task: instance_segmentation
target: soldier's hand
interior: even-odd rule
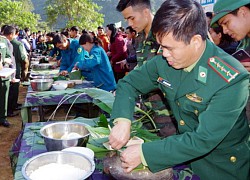
[[[130,134],[131,122],[125,121],[118,121],[117,123],[112,129],[109,136],[109,143],[113,149],[117,149],[118,150],[124,146],[129,140],[130,138]]]
[[[137,145],[132,145],[127,147],[121,154],[120,158],[122,163],[122,167],[126,173],[128,173],[130,172],[140,164],[141,164],[140,147],[142,145],[135,144]]]

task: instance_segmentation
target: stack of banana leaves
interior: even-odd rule
[[[111,151],[116,151],[112,149],[108,149],[103,145],[108,142],[108,137],[110,133],[110,125],[112,128],[112,122],[106,117],[111,113],[112,107],[114,100],[114,96],[112,93],[99,89],[95,88],[91,88],[85,91],[89,96],[93,98],[93,103],[99,107],[104,114],[102,114],[98,117],[93,119],[82,118],[78,118],[73,121],[75,121],[84,123],[88,125],[87,128],[91,135],[88,142],[87,147],[91,149],[95,152],[95,157],[101,159],[107,155]],[[136,137],[140,138],[144,140],[144,142],[149,142],[161,139],[156,133],[158,131],[150,115],[150,112],[146,112],[135,106],[135,119],[132,120],[131,138]],[[148,129],[143,125],[146,123],[151,123],[153,129]]]

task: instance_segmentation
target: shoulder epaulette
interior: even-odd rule
[[[221,77],[227,82],[229,83],[231,80],[235,79],[238,74],[240,74],[239,71],[238,71],[228,64],[218,57],[214,56],[216,57],[212,57],[208,59],[208,65]]]

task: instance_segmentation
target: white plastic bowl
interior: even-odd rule
[[[68,147],[70,148],[66,148],[61,151],[71,152],[78,153],[82,154],[86,156],[92,160],[94,159],[94,151],[86,147]]]
[[[60,83],[55,83],[53,84],[53,88],[57,90],[65,90],[68,86],[69,85],[65,82],[58,82]]]

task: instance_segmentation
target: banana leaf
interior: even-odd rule
[[[69,75],[69,79],[72,80],[78,80],[82,79],[82,76],[81,71],[77,70],[75,71],[73,71],[68,74]]]
[[[88,88],[90,89],[85,89],[85,93],[89,95],[89,96],[93,98],[93,103],[103,110],[104,111],[108,113],[111,113],[112,108],[114,100],[115,99],[113,94],[104,90],[96,88]]]

